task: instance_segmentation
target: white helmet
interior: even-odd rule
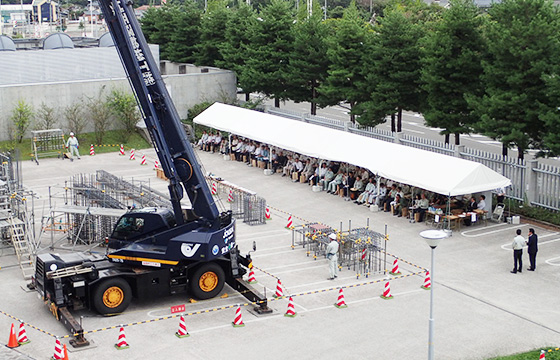
[[[72,132],[70,132],[70,136],[74,136],[74,133]]]

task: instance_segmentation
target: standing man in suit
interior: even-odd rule
[[[531,271],[535,271],[536,267],[536,257],[538,250],[538,238],[536,234],[535,233],[533,228],[529,228],[529,235],[527,243],[528,247],[528,252],[529,256],[530,266],[527,270]]]

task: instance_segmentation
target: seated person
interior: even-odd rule
[[[480,210],[485,210],[486,205],[485,200],[485,195],[481,195],[480,198],[480,200],[477,205],[477,209]]]
[[[287,160],[285,165],[283,168],[283,177],[290,175],[293,169],[294,164],[294,160],[292,157],[292,155],[288,155],[287,158]]]
[[[350,189],[350,198],[353,199],[357,199],[360,194],[364,191],[365,187],[365,185],[362,180],[360,176],[356,176],[353,187],[351,188]]]
[[[343,177],[343,173],[342,169],[339,169],[338,173],[332,181],[330,181],[327,187],[327,193],[331,193],[335,195],[336,195],[337,191],[337,185],[343,184],[342,183]]]
[[[243,140],[239,139],[236,146],[233,149],[234,154],[237,161],[242,161],[244,152],[245,144]]]
[[[327,190],[328,184],[334,179],[335,175],[332,169],[332,168],[329,167],[325,173],[325,174],[321,180],[319,181],[319,185],[321,185],[323,189],[323,191]]]
[[[274,173],[278,171],[276,170],[280,168],[283,169],[284,165],[285,166],[287,162],[287,158],[284,154],[283,151],[280,151],[277,157],[277,158],[272,160],[272,168]]]
[[[383,204],[384,206],[384,212],[389,212],[390,210],[391,201],[392,202],[393,202],[397,194],[397,188],[395,184],[392,184],[390,190],[385,197]]]
[[[338,191],[343,190],[343,196],[345,197],[349,197],[350,195],[350,189],[354,187],[354,184],[356,179],[354,175],[354,172],[350,171],[344,179],[343,177],[343,183],[339,185],[339,187]]]
[[[367,185],[365,186],[364,193],[363,191],[355,202],[359,205],[366,203],[367,203],[369,197],[372,193],[373,191],[377,192],[377,188],[375,180],[373,178],[369,178]]]
[[[324,177],[324,176],[328,169],[327,168],[327,164],[324,162],[323,162],[320,167],[317,168],[313,176],[310,177],[310,185],[317,185],[321,179],[322,180]]]
[[[425,193],[420,194],[420,199],[418,203],[418,207],[417,211],[419,212],[419,222],[423,222],[425,217],[425,214],[429,207],[429,201]]]
[[[394,212],[393,213],[394,216],[402,217],[402,211],[407,205],[407,200],[398,193],[397,193],[394,200],[394,203],[392,203]]]
[[[300,181],[303,182],[307,182],[310,177],[314,174],[315,170],[314,164],[312,163],[310,159],[307,159],[304,165],[304,167],[301,173],[300,177]]]
[[[384,183],[380,183],[379,189],[379,193],[377,194],[372,194],[368,199],[368,203],[371,204],[375,204],[379,206],[382,204],[386,196],[387,190],[387,189]]]
[[[203,131],[203,133],[201,137],[197,143],[197,145],[199,148],[199,150],[203,150],[204,146],[205,142],[206,143],[208,136],[207,132],[205,131]]]
[[[472,219],[469,213],[472,213],[475,209],[476,211],[478,204],[476,203],[476,199],[473,195],[473,197],[471,197],[469,202],[466,208],[468,216],[465,217],[463,221],[466,226],[470,226],[472,223]]]
[[[299,181],[299,179],[300,175],[303,170],[304,166],[300,158],[296,156],[293,164],[291,176],[292,176],[292,181],[295,182]]]

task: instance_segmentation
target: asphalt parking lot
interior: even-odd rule
[[[357,359],[399,358],[420,359],[427,357],[428,343],[429,291],[421,290],[424,279],[422,274],[391,280],[392,300],[382,300],[384,275],[357,278],[355,271],[344,268],[336,281],[327,281],[328,267],[325,259],[308,257],[304,248],[291,248],[292,233],[285,228],[288,213],[294,214],[295,226],[305,221],[325,223],[335,228],[365,226],[368,222],[372,230],[383,233],[387,225],[389,238],[387,251],[401,258],[400,269],[405,276],[430,266],[430,249],[419,235],[427,226],[380,212],[373,213],[366,208],[325,193],[314,193],[306,184],[294,183],[278,175],[265,176],[260,169],[225,160],[219,154],[199,153],[205,170],[259,194],[275,209],[266,225],[251,226],[237,222],[237,242],[243,253],[249,251],[254,240],[258,244],[253,257],[255,266],[267,272],[256,270],[257,287],[271,298],[276,286],[276,277],[281,279],[287,295],[293,295],[297,317],[286,318],[287,299],[271,300],[272,315],[256,315],[249,305],[242,308],[244,328],[232,328],[236,304],[245,303],[245,298],[226,287],[222,297],[190,304],[186,295],[177,295],[148,302],[133,302],[124,314],[113,317],[102,317],[90,312],[79,312],[85,331],[105,329],[85,335],[94,345],[78,351],[70,348],[69,359],[141,359],[179,358],[200,359],[240,358]],[[431,279],[434,283],[435,355],[437,359],[481,359],[560,344],[560,299],[557,294],[560,277],[560,233],[526,224],[515,225],[487,223],[455,231],[451,237],[443,240],[436,251],[436,267]],[[0,311],[0,327],[6,336],[0,338],[2,345],[7,342],[12,316],[34,325],[26,330],[32,343],[7,352],[16,359],[46,359],[53,355],[55,339],[52,335],[63,336],[69,333],[56,321],[34,292],[27,292],[14,256],[5,250],[0,258]],[[38,219],[48,212],[49,186],[62,185],[75,173],[89,174],[100,168],[121,177],[148,181],[154,187],[166,192],[166,182],[156,178],[152,165],[143,167],[112,152],[71,162],[45,158],[38,166],[30,162],[23,163],[24,184],[36,192],[35,215]],[[510,244],[518,227],[526,237],[528,227],[534,227],[540,238],[536,272],[511,273],[513,259]],[[170,305],[186,304],[187,312],[203,312],[185,318],[190,338],[179,339],[173,335],[178,327],[178,318],[149,321],[170,315]],[[114,325],[146,322],[125,328],[130,349],[118,351],[113,347],[119,334]],[[343,287],[348,309],[339,309],[333,306],[338,297],[338,287]],[[156,158],[154,150],[145,150],[149,163]],[[524,254],[524,269],[528,264],[528,257]]]

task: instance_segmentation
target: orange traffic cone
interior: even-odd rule
[[[283,296],[283,292],[282,285],[280,279],[278,279],[276,291],[274,295],[272,295],[276,298],[278,298]]]
[[[284,316],[289,317],[294,317],[298,314],[295,311],[292,295],[291,297],[290,295],[289,300],[287,312],[284,315]]]
[[[30,341],[27,336],[25,328],[23,323],[20,323],[20,325],[17,340],[18,344],[23,345],[30,343]]]
[[[63,347],[64,356],[63,360],[69,360],[67,348],[66,344],[64,344]]]
[[[60,341],[58,337],[56,338],[54,354],[51,358],[51,360],[63,360],[63,348]]]
[[[179,328],[177,332],[174,334],[179,338],[183,338],[188,337],[190,336],[187,331],[185,322],[183,314],[182,316],[181,314],[179,324]]]
[[[401,272],[399,270],[398,260],[396,257],[393,263],[393,267],[390,273],[392,275],[401,275]]]
[[[239,305],[238,305],[236,309],[235,317],[233,322],[232,323],[233,327],[243,327],[246,325],[243,323],[241,309]]]
[[[293,225],[292,216],[293,215],[289,214],[288,221],[286,227],[286,228],[291,229]]]
[[[422,288],[426,290],[429,290],[431,286],[431,282],[430,273],[429,271],[426,271],[424,283],[421,287]]]
[[[15,331],[14,325],[12,322],[10,333],[8,344],[6,346],[10,348],[14,348],[20,346],[20,344],[18,343]]]
[[[383,295],[381,295],[381,298],[386,299],[393,299],[393,296],[391,294],[390,285],[388,280],[385,285],[385,289],[384,290]]]
[[[340,288],[338,297],[337,301],[334,305],[338,308],[346,308],[348,307],[346,303],[345,304],[345,299],[343,291],[343,288]]]
[[[119,332],[118,340],[116,344],[114,345],[116,349],[120,350],[129,348],[129,344],[127,343],[126,336],[124,330],[124,329],[121,325]]]
[[[541,353],[539,357],[539,360],[545,360],[545,351],[543,350],[541,350]]]

